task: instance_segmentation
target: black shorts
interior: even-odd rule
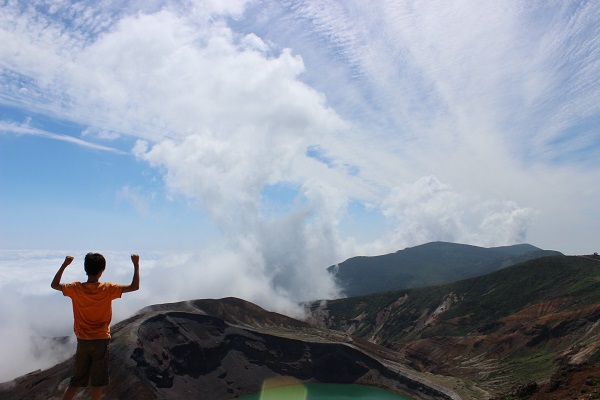
[[[109,380],[109,343],[110,339],[86,340],[77,339],[77,348],[75,357],[74,374],[70,381],[70,386],[79,387],[87,387],[89,384],[94,387],[108,386]]]

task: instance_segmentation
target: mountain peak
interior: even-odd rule
[[[529,244],[518,244],[514,245],[488,248],[470,245],[439,241],[427,243],[418,246],[406,248],[397,252],[373,257],[355,257],[338,264],[337,268],[330,268],[329,272],[333,273],[338,284],[342,288],[345,295],[352,296],[405,288],[435,285],[481,275],[527,260],[545,256],[562,255],[558,252],[542,250]]]

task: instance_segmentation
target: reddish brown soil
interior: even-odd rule
[[[534,395],[529,398],[531,400],[563,400],[568,399],[572,400],[595,399],[600,399],[600,365],[587,365],[568,367],[556,373],[553,377],[550,382],[542,386]]]

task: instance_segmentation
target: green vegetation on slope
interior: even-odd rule
[[[482,276],[437,286],[391,291],[349,298],[328,301],[325,306],[314,306],[315,314],[330,328],[346,331],[356,336],[379,343],[400,352],[410,365],[420,370],[472,380],[478,385],[494,393],[505,393],[516,383],[524,384],[531,381],[544,382],[562,365],[586,361],[591,364],[600,363],[600,328],[596,325],[600,318],[600,262],[592,257],[554,256],[535,259]]]
[[[451,335],[458,336],[476,332],[485,332],[493,329],[499,319],[519,311],[529,305],[552,299],[568,298],[562,307],[571,307],[600,302],[600,262],[580,257],[554,256],[535,259],[486,275],[438,286],[387,292],[336,300],[328,301],[326,306],[330,316],[330,324],[332,328],[343,329],[345,324],[359,317],[364,325],[375,327],[378,313],[387,307],[391,308],[386,324],[387,340],[402,341],[414,339],[406,333],[412,331],[416,322],[426,309],[432,311],[439,306],[446,295],[453,293],[456,297],[456,302],[445,312],[440,315],[436,327],[424,334],[428,335]],[[394,308],[393,303],[406,295],[406,300]]]

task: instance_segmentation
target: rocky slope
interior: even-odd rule
[[[336,300],[313,305],[314,322],[328,328],[341,330],[394,350],[401,354],[405,363],[421,371],[458,377],[475,383],[497,397],[530,386],[525,398],[540,394],[534,398],[556,398],[549,394],[559,389],[566,389],[572,379],[580,387],[581,377],[570,377],[570,373],[580,367],[587,371],[597,371],[600,358],[600,261],[592,257],[568,257],[562,256],[536,259],[484,276],[435,287],[382,293],[368,296]],[[560,380],[562,387],[552,384],[553,375],[560,371],[565,375]],[[600,385],[594,389],[591,384],[584,388],[588,395],[596,393],[600,399]]]
[[[345,334],[324,329],[316,329],[303,322],[263,310],[257,306],[239,299],[230,298],[218,300],[200,300],[148,307],[135,316],[114,326],[111,347],[111,381],[105,399],[179,399],[202,398],[214,400],[229,399],[259,391],[264,381],[288,383],[295,382],[355,383],[381,387],[410,395],[413,399],[461,399],[458,395],[444,385],[443,381],[435,383],[425,376],[411,373],[398,364],[393,352],[367,342],[353,339]],[[59,399],[68,382],[71,372],[72,359],[47,370],[35,372],[1,385],[0,396],[3,400],[22,399]]]

